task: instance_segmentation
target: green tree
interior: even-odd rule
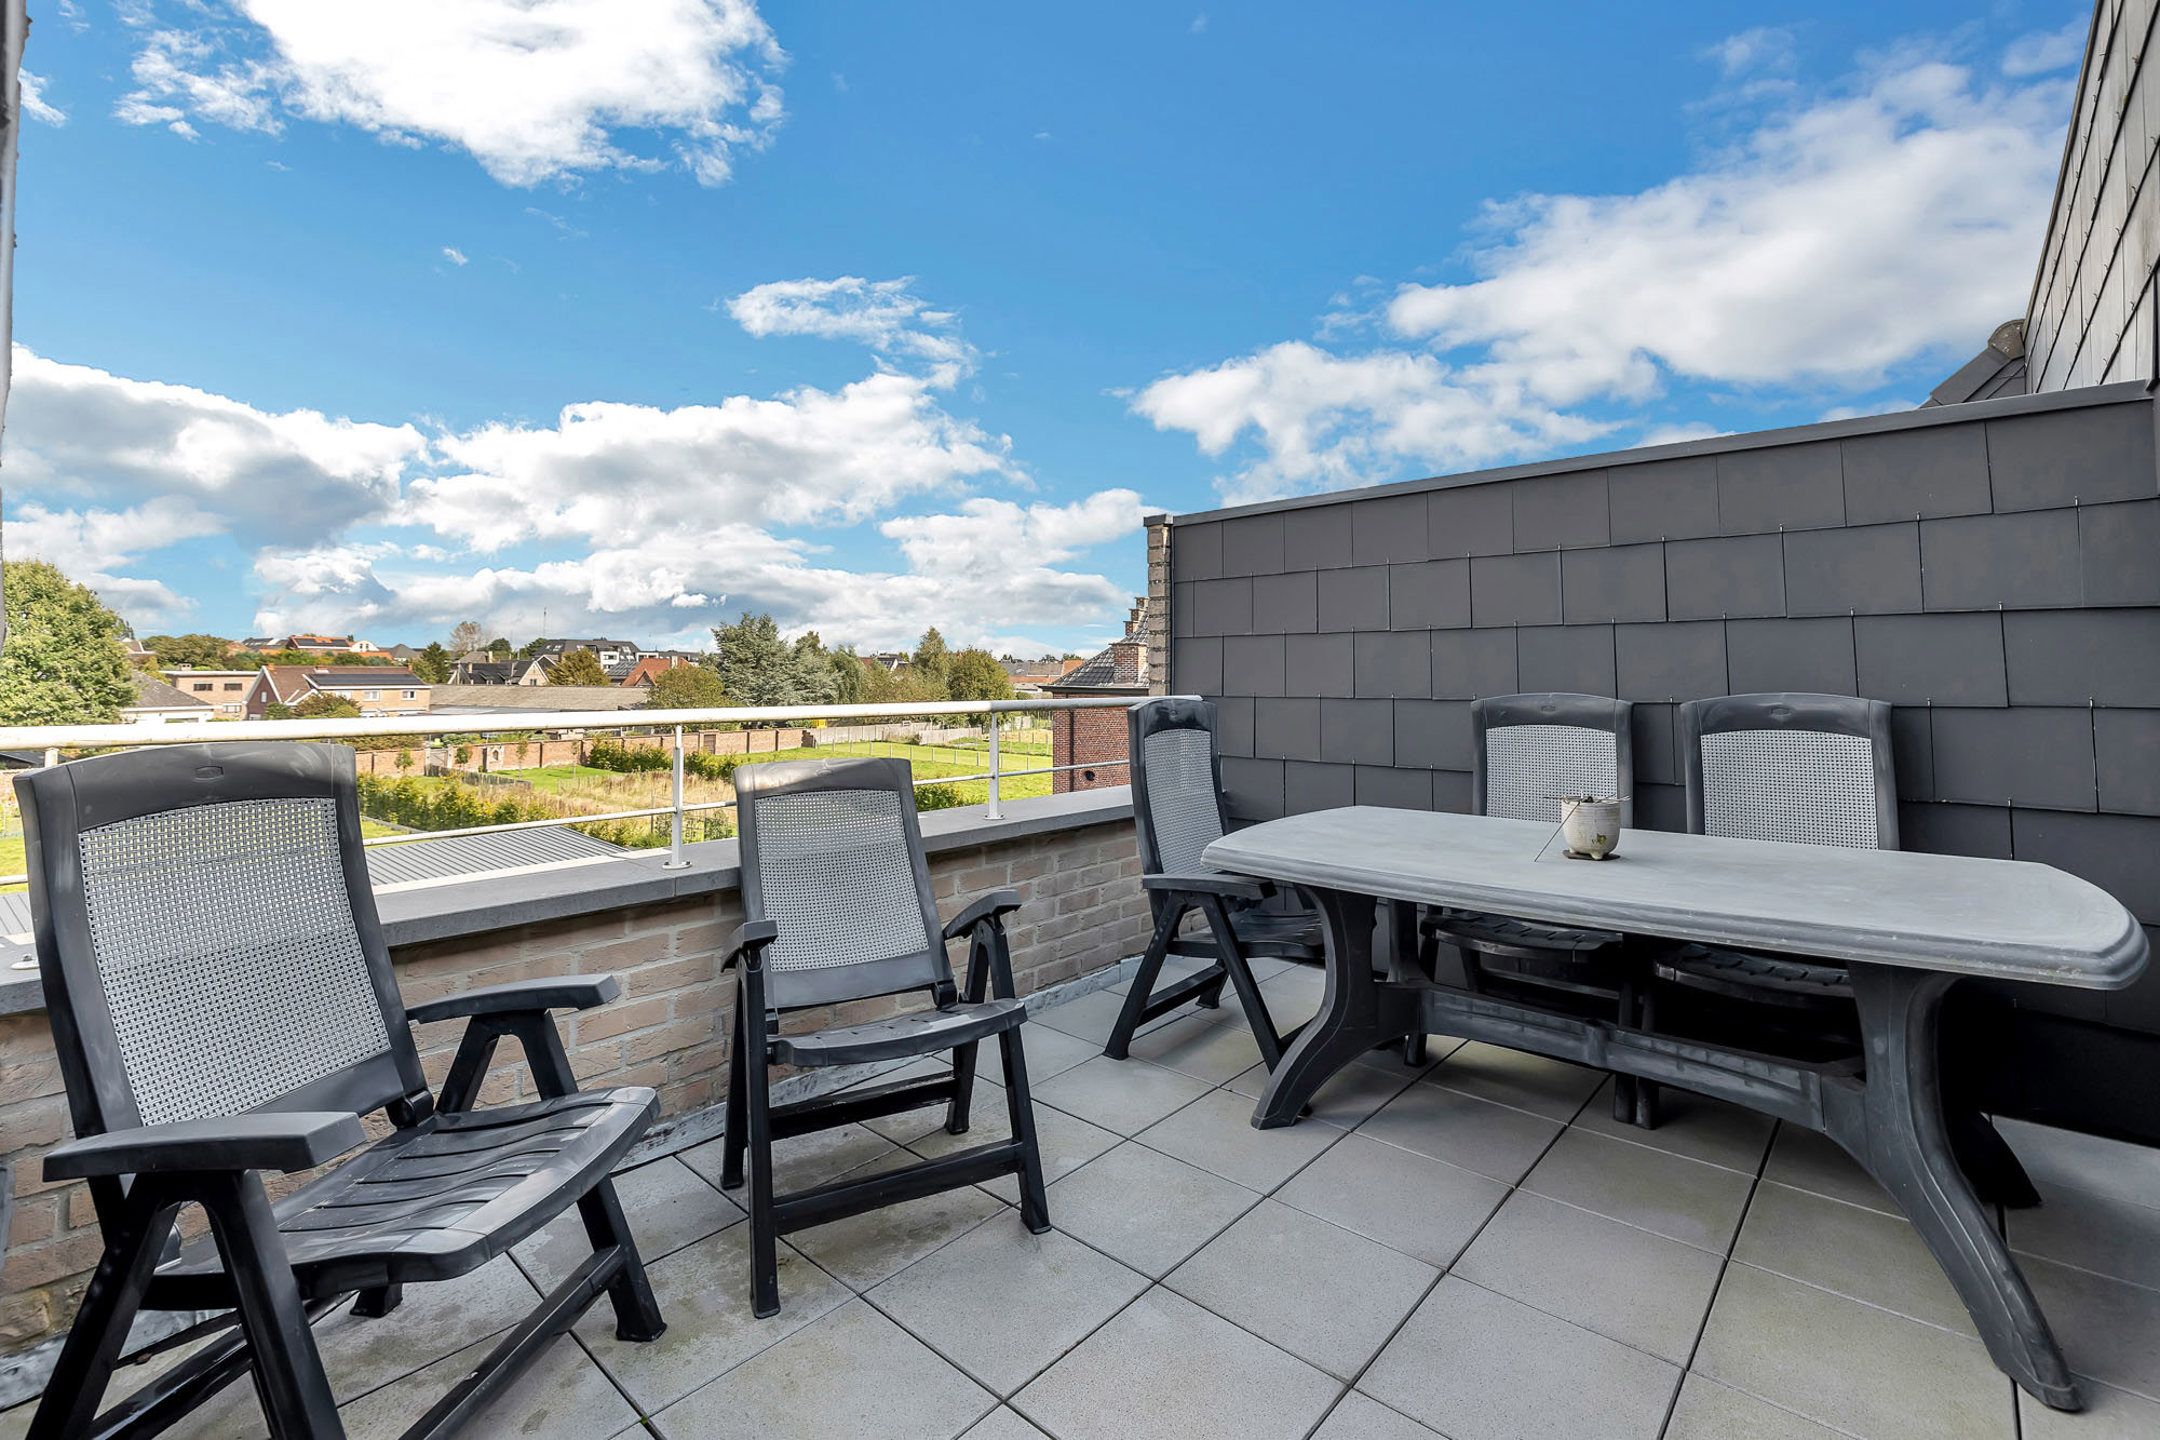
[[[490,656],[499,661],[507,660],[513,657],[515,650],[507,638],[498,637],[488,642],[485,648]]]
[[[450,677],[453,657],[448,649],[439,642],[431,642],[414,660],[411,665],[412,672],[419,678],[434,684],[446,683]]]
[[[604,686],[611,683],[599,660],[590,650],[578,649],[561,656],[549,674],[548,683],[554,686]]]
[[[951,656],[947,674],[947,692],[953,700],[1006,700],[1014,697],[1008,673],[988,651],[978,648],[967,648]]]
[[[823,704],[832,702],[838,688],[829,661],[823,654],[793,646],[782,638],[772,615],[743,612],[737,624],[714,629],[719,677],[727,694],[738,704],[762,706]]]
[[[160,668],[187,667],[203,669],[226,668],[229,664],[230,641],[218,636],[197,631],[181,635],[153,635],[142,641],[143,647],[153,653]]]
[[[674,666],[655,675],[646,708],[665,709],[716,708],[731,704],[725,688],[715,670],[699,663]]]
[[[933,625],[921,636],[913,655],[913,665],[924,677],[933,679],[942,685],[946,681],[950,660],[950,653],[946,642],[938,629]]]
[[[447,641],[447,649],[451,657],[455,659],[481,647],[484,630],[478,621],[468,620],[455,625]]]
[[[887,671],[880,665],[862,667],[865,685],[863,698],[866,703],[901,703],[915,701],[938,701],[948,698],[944,682],[910,668],[897,671]]]
[[[14,561],[3,566],[8,639],[0,654],[0,722],[15,724],[110,723],[119,720],[121,709],[135,701],[135,692],[121,620],[90,589],[72,581],[51,564],[40,561]]]
[[[868,698],[869,680],[865,666],[852,646],[845,646],[827,653],[827,660],[835,678],[835,703],[844,704],[866,703]]]
[[[291,718],[312,719],[358,718],[362,713],[358,704],[345,697],[323,691],[314,691],[289,708]]]

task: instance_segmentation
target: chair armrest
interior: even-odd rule
[[[407,1020],[415,1024],[453,1018],[541,1012],[558,1009],[591,1009],[614,1001],[620,994],[620,985],[612,975],[537,978],[495,985],[450,995],[407,1008]]]
[[[1141,884],[1149,891],[1209,894],[1237,900],[1258,901],[1266,898],[1273,890],[1266,882],[1226,872],[1204,872],[1183,874],[1161,873],[1143,875]]]
[[[46,1153],[44,1175],[48,1181],[162,1172],[208,1172],[262,1170],[289,1172],[315,1167],[366,1142],[358,1117],[348,1112],[285,1112],[222,1116],[114,1131],[69,1142]]]
[[[741,961],[747,969],[762,969],[762,951],[777,938],[777,924],[770,919],[745,922],[734,931],[721,967],[724,971]]]
[[[1004,915],[1018,910],[1023,902],[1015,889],[1006,888],[991,891],[978,898],[943,927],[942,939],[950,941],[970,933],[977,925],[987,922],[1000,923]]]

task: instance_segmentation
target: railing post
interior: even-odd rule
[[[662,866],[668,869],[689,868],[683,852],[685,819],[684,810],[685,763],[683,727],[678,724],[673,729],[672,782],[672,825],[670,857]]]
[[[991,701],[988,712],[988,771],[986,817],[992,820],[1001,819],[1000,798],[1000,761],[998,707]]]

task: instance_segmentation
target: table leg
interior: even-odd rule
[[[1410,1035],[1417,1016],[1415,992],[1375,983],[1372,949],[1376,901],[1370,897],[1314,888],[1310,893],[1323,921],[1326,945],[1326,986],[1322,1009],[1304,1026],[1271,1074],[1252,1118],[1256,1128],[1276,1128],[1297,1122],[1311,1098],[1327,1080],[1366,1051]]]
[[[1959,1293],[1997,1366],[2028,1392],[2054,1409],[2075,1410],[2082,1406],[2078,1388],[2037,1302],[1993,1223],[1958,1164],[1943,1109],[1939,1055],[1940,1007],[1956,976],[1907,968],[1856,963],[1849,966],[1861,1021],[1867,1071],[1865,1081],[1839,1080],[1825,1084],[1825,1115],[1830,1136],[1855,1156],[1895,1199]]]

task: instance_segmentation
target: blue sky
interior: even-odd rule
[[[148,630],[325,628],[420,644],[468,617],[507,634],[600,632],[683,642],[746,606],[872,648],[938,624],[953,638],[1031,652],[1101,644],[1142,582],[1140,515],[1911,405],[2025,304],[2087,12],[2063,3],[1812,5],[1786,12],[1723,5],[887,6],[699,0],[411,0],[348,8],[294,0],[31,0],[33,119],[22,140],[15,391],[4,449],[8,553],[49,555]]]

